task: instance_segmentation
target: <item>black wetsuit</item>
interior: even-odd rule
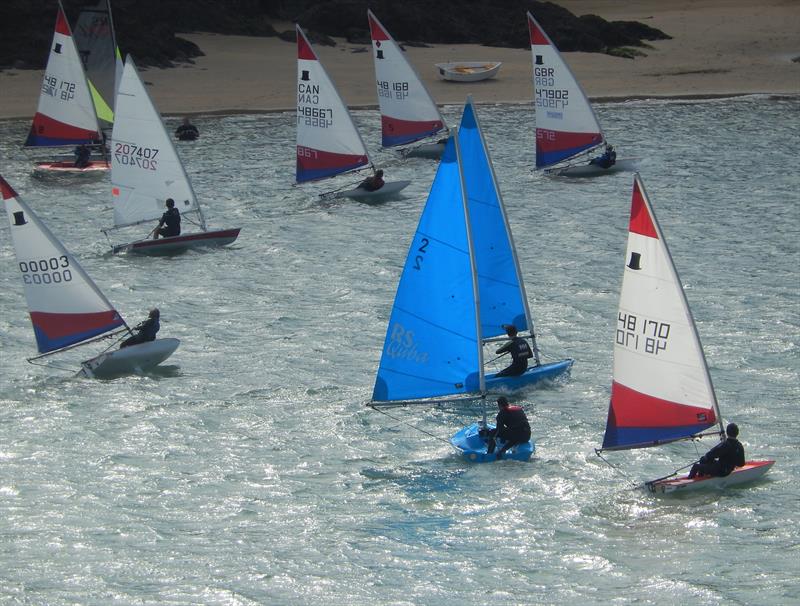
[[[512,355],[512,363],[506,368],[496,373],[495,377],[512,376],[517,376],[523,374],[527,368],[529,358],[534,356],[526,340],[521,337],[516,336],[496,351],[497,355],[508,352]]]
[[[136,327],[137,333],[125,340],[120,344],[120,348],[122,348],[147,342],[154,341],[160,328],[159,318],[151,317],[146,320]]]
[[[743,446],[736,438],[728,437],[726,439],[707,452],[692,468],[688,477],[692,478],[697,475],[708,476],[716,476],[723,477],[728,475],[733,471],[735,467],[742,467],[745,463],[745,456]]]
[[[372,192],[372,191],[376,191],[383,187],[385,183],[383,179],[377,176],[372,176],[374,177],[369,177],[360,183],[357,188]]]
[[[78,146],[75,151],[75,160],[74,164],[76,168],[82,168],[86,167],[90,164],[91,151],[88,147],[82,146]]]
[[[159,223],[159,226],[164,225],[164,227],[160,228],[158,232],[162,237],[167,237],[180,235],[181,230],[180,225],[181,219],[179,211],[174,207],[169,209],[163,214]]]
[[[179,140],[186,140],[193,141],[199,137],[199,131],[195,125],[189,124],[182,124],[176,129],[175,134]]]
[[[594,158],[590,161],[590,164],[595,164],[607,169],[614,165],[616,161],[616,152],[612,150],[604,152],[601,156]]]
[[[515,406],[507,406],[499,411],[496,417],[496,428],[493,433],[496,437],[505,441],[497,455],[499,459],[505,451],[516,445],[524,443],[530,440],[531,436],[531,429],[526,415],[521,407]],[[493,453],[495,445],[494,440],[490,440],[487,449],[487,453]]]

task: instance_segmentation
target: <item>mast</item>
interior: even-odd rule
[[[491,173],[493,185],[497,194],[498,205],[502,216],[514,263],[518,283],[526,317],[526,322],[533,346],[534,358],[537,366],[540,365],[539,351],[537,346],[533,320],[522,276],[521,269],[511,229],[508,220],[507,214],[494,169],[492,160],[490,156],[478,115],[473,109],[474,118],[478,127],[478,131],[483,148]],[[473,105],[472,95],[468,95],[467,104]]]

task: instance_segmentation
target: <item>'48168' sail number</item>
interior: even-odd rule
[[[134,144],[116,142],[114,152],[115,159],[119,164],[137,167],[153,171],[157,170],[157,162],[156,158],[159,152],[157,148],[142,147]]]

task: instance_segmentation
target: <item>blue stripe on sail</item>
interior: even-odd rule
[[[538,152],[536,158],[536,165],[538,168],[550,166],[597,146],[597,142],[593,142],[589,144],[551,152]]]
[[[528,329],[523,299],[511,245],[489,159],[486,154],[472,103],[467,102],[459,129],[459,143],[469,207],[470,220],[478,277],[482,333],[483,338],[505,334],[502,324],[514,324],[520,331]]]
[[[604,449],[612,449],[617,448],[621,449],[652,446],[661,443],[675,441],[700,433],[707,429],[711,425],[704,423],[695,425],[671,427],[616,427],[611,425],[611,419],[609,419],[602,447]]]
[[[89,145],[95,145],[100,143],[96,138],[89,137],[80,139],[68,138],[48,137],[29,134],[24,145],[27,147],[46,147],[78,145],[84,144]]]
[[[475,317],[475,304],[459,171],[453,139],[449,139],[407,257],[397,290],[374,389],[373,400],[386,401],[423,398],[464,393],[477,390],[478,350]]]
[[[431,136],[442,130],[440,127],[436,129],[433,129],[415,133],[391,136],[383,135],[382,138],[382,147],[388,147],[402,145],[412,143],[426,137]]]

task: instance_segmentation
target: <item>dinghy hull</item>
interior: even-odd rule
[[[594,177],[604,175],[622,172],[632,172],[637,169],[638,159],[634,158],[617,160],[611,167],[605,168],[595,164],[571,165],[559,168],[546,169],[546,174],[565,177],[578,178]]]
[[[450,440],[451,444],[457,449],[467,461],[477,463],[494,462],[498,460],[496,452],[503,444],[502,440],[498,440],[495,451],[487,454],[487,441],[480,434],[481,427],[479,423],[474,423],[458,431]],[[528,461],[535,451],[535,445],[532,440],[513,447],[504,453],[500,460],[507,460]],[[494,429],[495,425],[487,425],[488,430]]]
[[[415,158],[436,159],[440,159],[444,151],[445,144],[440,142],[434,142],[421,145],[403,150],[402,153],[403,158]]]
[[[114,246],[112,253],[117,254],[122,252],[150,255],[170,254],[187,250],[191,248],[221,246],[230,244],[236,240],[241,228],[218,230],[178,235],[178,236],[155,239],[145,239],[122,245]]]
[[[704,476],[698,476],[690,480],[687,475],[666,479],[647,482],[646,485],[649,491],[655,494],[669,494],[679,492],[686,492],[711,489],[721,489],[731,486],[747,483],[758,479],[764,476],[774,464],[775,460],[766,460],[762,461],[747,461],[743,467],[737,468],[729,475],[724,477]]]
[[[166,338],[127,347],[105,353],[82,363],[81,375],[91,378],[108,378],[141,372],[153,368],[168,358],[179,346],[180,340],[173,338]]]
[[[38,162],[34,169],[36,172],[45,173],[65,173],[74,174],[97,173],[106,172],[110,170],[110,164],[106,161],[90,161],[88,165],[84,167],[76,167],[74,162],[63,161],[43,162]]]
[[[319,197],[325,199],[336,199],[347,198],[367,203],[373,203],[382,202],[396,196],[412,182],[409,180],[402,180],[404,181],[388,182],[378,190],[370,191],[358,188],[336,192],[332,195],[328,196],[324,194]]]
[[[441,63],[435,64],[441,78],[447,81],[460,82],[474,82],[494,78],[497,74],[503,62],[451,62],[449,63]]]
[[[538,366],[529,367],[523,375],[515,376],[498,377],[494,374],[486,375],[485,382],[487,392],[498,393],[512,393],[535,385],[543,381],[552,380],[570,371],[574,361],[573,359],[566,359],[554,363],[542,364]]]

